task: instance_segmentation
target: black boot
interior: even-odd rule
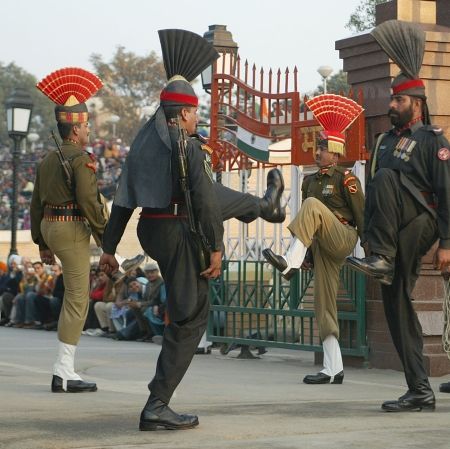
[[[267,261],[269,263],[279,271],[282,273],[288,268],[287,263],[285,259],[281,256],[275,254],[271,249],[267,248],[262,251],[263,255]],[[288,272],[282,275],[286,280],[290,280],[299,269],[297,268],[291,268]]]
[[[314,375],[308,375],[304,377],[303,382],[307,384],[329,384],[327,383],[336,384],[342,384],[343,382],[344,376],[344,372],[342,371],[333,376],[333,378],[324,373],[320,372]]]
[[[398,400],[391,401],[387,401],[382,404],[382,410],[389,412],[396,412],[419,411],[423,410],[426,411],[435,411],[435,396],[431,390],[426,390],[428,391],[420,392],[408,391],[405,395],[401,396]]]
[[[448,382],[440,384],[439,391],[445,393],[450,393],[450,382]]]
[[[157,430],[158,427],[171,430],[177,430],[193,428],[199,424],[198,417],[194,415],[180,415],[176,413],[164,402],[155,396],[150,395],[146,405],[142,411],[140,417],[139,429],[143,431],[150,431]]]
[[[62,393],[66,392],[70,393],[93,392],[97,391],[97,387],[95,383],[90,382],[86,382],[82,380],[68,380],[66,390],[63,389],[63,379],[57,375],[53,375],[52,379],[51,388],[52,393]]]
[[[285,207],[281,207],[281,199],[284,188],[284,182],[282,174],[280,170],[275,168],[269,171],[267,175],[267,189],[264,196],[261,200],[260,207],[260,217],[269,222],[274,223],[280,223],[284,221],[286,216],[286,212]]]
[[[356,270],[364,273],[377,279],[382,283],[386,285],[391,285],[393,280],[394,272],[394,261],[392,257],[376,254],[361,259],[354,257],[346,257],[346,263]]]

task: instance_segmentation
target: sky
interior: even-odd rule
[[[344,25],[362,0],[221,0],[206,0],[194,2],[190,0],[80,0],[65,2],[59,0],[2,0],[0,4],[0,62],[6,64],[13,62],[40,79],[55,70],[67,66],[77,66],[92,70],[89,60],[91,53],[100,53],[105,61],[110,60],[119,44],[127,50],[143,56],[153,50],[161,56],[157,30],[167,28],[183,28],[202,35],[213,24],[226,25],[238,45],[241,58],[266,70],[298,66],[299,74],[299,87],[301,94],[313,90],[323,81],[316,69],[322,65],[332,66],[334,73],[342,69],[342,62],[335,48],[335,41],[353,35]]]

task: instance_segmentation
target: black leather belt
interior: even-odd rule
[[[140,216],[144,218],[186,218],[186,209],[184,203],[172,203],[166,208],[143,208]]]

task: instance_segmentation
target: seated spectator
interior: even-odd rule
[[[102,271],[99,268],[91,286],[89,306],[88,314],[84,328],[87,335],[93,334],[97,329],[100,329],[100,324],[97,318],[94,307],[96,302],[100,302],[104,301],[105,296],[107,297],[111,294],[112,286],[112,282],[106,274]]]
[[[3,325],[8,327],[14,324],[15,307],[14,303],[14,299],[20,291],[19,289],[20,283],[23,277],[23,268],[21,264],[22,258],[17,255],[12,255],[9,259],[6,285],[5,289],[2,295],[2,316],[10,320]]]
[[[157,262],[146,264],[144,270],[146,276],[149,281],[144,294],[144,303],[148,303],[148,306],[143,313],[149,324],[151,329],[152,336],[163,335],[165,324],[166,300],[166,291],[163,278],[162,280]]]
[[[42,325],[42,320],[46,321],[50,310],[49,301],[53,287],[53,277],[46,271],[42,262],[39,261],[32,264],[32,268],[28,268],[26,275],[27,282],[24,286],[24,290],[23,294],[17,296],[14,300],[17,308],[16,321],[15,327],[32,328],[37,325]],[[46,306],[37,307],[38,302],[43,302]],[[30,277],[33,276],[34,280]]]
[[[141,332],[136,319],[136,310],[140,309],[143,297],[144,285],[148,282],[146,278],[141,277],[137,278],[129,278],[125,288],[122,291],[120,297],[116,299],[115,306],[125,310],[122,315],[123,319],[123,327],[117,331],[115,339],[122,340],[133,340],[141,336]]]
[[[65,289],[63,277],[62,269],[60,264],[57,263],[52,266],[53,284],[53,289],[49,300],[50,316],[50,320],[43,325],[44,329],[49,330],[56,330],[57,328],[60,313],[64,296]]]

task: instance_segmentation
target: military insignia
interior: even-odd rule
[[[324,187],[322,191],[322,195],[325,197],[327,196],[331,196],[333,193],[334,189],[334,185],[330,184]]]
[[[448,148],[444,147],[438,151],[437,155],[440,160],[445,161],[449,159],[450,157],[450,152]]]
[[[211,182],[213,182],[213,175],[211,163],[211,158],[209,154],[206,154],[205,158],[203,162],[204,168],[204,170]]]
[[[348,185],[347,187],[350,193],[353,194],[357,193],[358,191],[357,185],[355,184],[351,184],[353,185]]]
[[[89,162],[91,163],[86,163],[85,166],[90,169],[91,169],[95,174],[97,170],[96,163],[94,162]]]
[[[393,154],[394,156],[402,159],[403,160],[408,161],[410,157],[411,153],[416,145],[417,142],[411,139],[404,137],[402,137],[398,142],[394,150]]]
[[[348,186],[346,185],[349,184],[351,182],[356,180],[356,177],[355,176],[351,176],[347,178],[344,181],[344,186]]]
[[[205,144],[202,144],[201,146],[202,150],[209,154],[210,155],[211,155],[213,151],[212,148]]]

